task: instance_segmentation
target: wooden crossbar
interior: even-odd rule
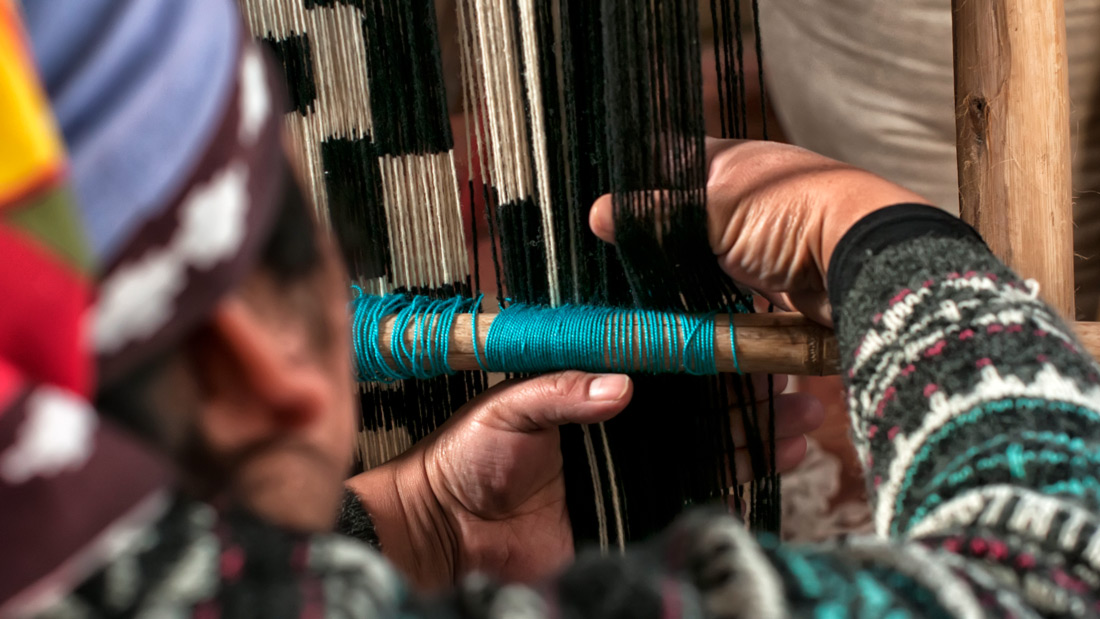
[[[839,372],[839,354],[836,340],[831,330],[814,323],[798,313],[736,314],[733,319],[738,362],[735,367],[729,336],[730,322],[728,316],[716,316],[715,348],[718,370],[732,373],[737,368],[746,373],[764,373],[806,375],[831,375]],[[476,370],[480,368],[474,353],[471,315],[463,314],[456,316],[449,339],[448,365],[454,370]],[[1077,323],[1077,332],[1086,349],[1095,356],[1100,355],[1100,323]],[[496,314],[478,314],[477,319],[478,354],[484,359],[485,341]],[[392,342],[394,319],[392,315],[382,321],[381,342]],[[406,344],[411,347],[414,341],[414,326],[410,324],[405,333]],[[389,348],[383,345],[382,353],[387,363],[394,363]]]

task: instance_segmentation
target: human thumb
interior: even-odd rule
[[[480,422],[512,431],[533,432],[572,423],[584,424],[605,421],[625,408],[632,394],[632,382],[628,376],[617,374],[591,374],[578,371],[564,371],[521,380],[509,381],[493,388],[471,403],[479,409],[476,414]]]
[[[606,242],[610,243],[614,243],[614,220],[611,194],[605,194],[596,200],[590,211],[589,218],[590,228],[597,237]]]

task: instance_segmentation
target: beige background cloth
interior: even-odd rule
[[[875,172],[922,195],[954,213],[958,212],[954,117],[951,0],[761,0],[760,5],[767,87],[787,138],[800,146]],[[1066,0],[1074,159],[1076,267],[1079,318],[1097,319],[1097,300],[1100,296],[1100,0]]]

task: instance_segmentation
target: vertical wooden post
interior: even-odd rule
[[[1023,276],[1038,280],[1045,299],[1070,319],[1074,318],[1069,105],[1064,0],[953,0],[956,117],[961,216],[978,229],[996,254]]]

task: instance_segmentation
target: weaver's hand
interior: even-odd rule
[[[573,538],[566,507],[558,426],[570,423],[593,423],[609,419],[626,407],[632,392],[628,377],[562,372],[498,385],[468,403],[439,429],[400,458],[349,480],[349,486],[360,496],[377,529],[383,552],[421,588],[441,587],[476,569],[505,580],[531,581],[550,575],[573,557]],[[821,424],[821,406],[806,406],[806,396],[798,394],[776,398],[777,468],[785,471],[800,462],[806,450],[802,434]],[[731,425],[737,450],[735,457],[740,481],[747,481],[752,471],[739,416]],[[757,399],[766,399],[766,388],[762,382],[756,391]]]
[[[921,197],[868,172],[829,159],[797,147],[777,143],[707,139],[709,169],[707,185],[709,241],[722,267],[731,277],[788,309],[797,309],[813,320],[830,326],[831,318],[825,285],[829,261],[836,246],[847,230],[870,211],[903,202],[927,202]],[[603,196],[595,204],[590,214],[590,225],[598,237],[613,243],[614,227],[610,196]]]
[[[570,371],[503,383],[483,393],[456,412],[450,420],[400,458],[350,480],[348,485],[359,495],[375,524],[384,554],[397,564],[419,588],[439,588],[470,572],[480,571],[505,580],[532,581],[554,572],[573,556],[573,537],[567,513],[558,426],[573,423],[595,423],[609,419],[622,410],[631,399],[632,385],[628,377],[620,375],[596,375]]]

